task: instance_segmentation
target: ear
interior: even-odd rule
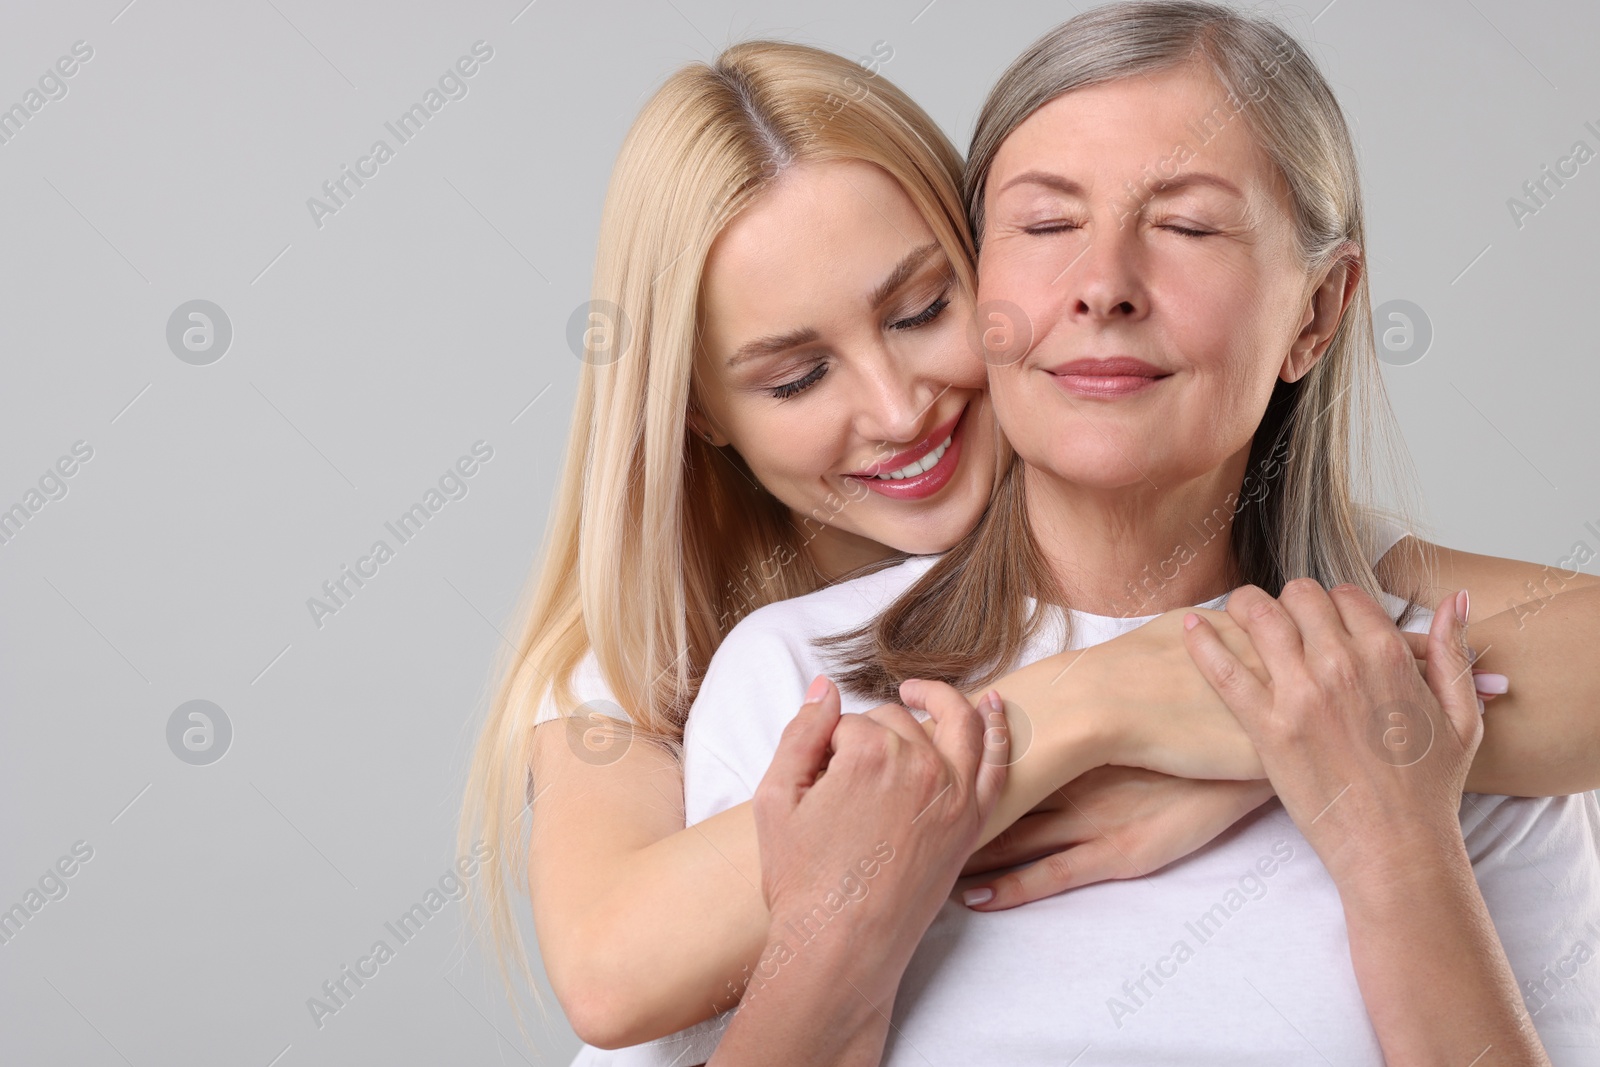
[[[729,443],[728,438],[717,430],[708,417],[696,408],[691,407],[687,413],[686,419],[691,432],[705,440],[714,447],[724,447]]]
[[[1310,295],[1304,313],[1299,334],[1295,338],[1280,370],[1279,377],[1286,382],[1298,381],[1311,371],[1327,350],[1356,292],[1362,273],[1361,250],[1354,242],[1347,241],[1334,253],[1333,260]]]

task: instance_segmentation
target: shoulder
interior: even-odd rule
[[[809,661],[819,657],[814,645],[819,639],[860,626],[880,613],[934,564],[937,556],[919,556],[818,590],[812,593],[763,606],[742,619],[728,634],[712,659],[712,670],[721,662],[733,664],[750,662],[752,655],[772,655],[784,652]]]
[[[704,745],[725,746],[737,735],[754,734],[770,741],[797,711],[807,687],[817,674],[829,673],[831,664],[817,640],[858,626],[875,617],[930,567],[937,557],[921,556],[802,596],[764,606],[744,618],[726,636],[710,662],[690,712],[684,738],[686,749]]]

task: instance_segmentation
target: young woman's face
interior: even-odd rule
[[[698,367],[699,426],[736,450],[763,486],[791,509],[817,544],[845,558],[869,558],[884,545],[913,553],[942,552],[972,528],[986,503],[994,474],[994,437],[982,359],[968,340],[971,308],[932,232],[897,184],[878,167],[851,161],[794,165],[719,237],[707,264],[702,293],[702,350]]]
[[[980,262],[979,313],[1032,340],[1021,356],[991,356],[990,384],[997,415],[1015,449],[1031,464],[1077,485],[1112,490],[1145,484],[1165,489],[1243,459],[1277,380],[1305,374],[1310,285],[1295,252],[1291,203],[1286,184],[1214,78],[1194,66],[1071,91],[1035,112],[1002,143],[987,181],[985,223]]]

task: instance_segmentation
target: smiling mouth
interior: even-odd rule
[[[931,496],[947,485],[959,463],[966,412],[971,409],[969,404],[954,418],[936,427],[912,448],[873,465],[867,469],[847,474],[871,490],[893,499],[918,500]]]
[[[951,435],[947,435],[935,448],[921,459],[898,469],[881,473],[873,476],[876,480],[903,480],[920,474],[934,467],[945,454],[953,441],[953,430]]]

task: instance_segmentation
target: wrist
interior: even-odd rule
[[[1403,922],[1415,915],[1420,902],[1460,896],[1466,883],[1473,882],[1471,862],[1459,833],[1453,837],[1443,834],[1421,834],[1388,844],[1384,849],[1345,862],[1330,870],[1348,915],[1376,921],[1398,920]]]
[[[1065,769],[1078,768],[1076,774],[1106,764],[1134,765],[1127,760],[1128,755],[1143,749],[1143,739],[1135,735],[1135,726],[1144,724],[1144,716],[1119,714],[1111,699],[1120,689],[1102,674],[1105,657],[1086,656],[1084,650],[1059,653],[1012,674],[999,686],[1013,724],[1017,722],[1016,708],[1024,711],[1022,728],[1030,731],[1027,752],[1039,747],[1052,765]],[[1012,756],[1016,763],[1018,730],[1014,727]]]
[[[780,910],[772,915],[762,955],[749,980],[751,989],[761,985],[787,986],[794,982],[809,983],[813,976],[835,990],[845,981],[852,990],[847,1000],[849,1015],[865,1017],[892,1003],[910,953],[903,949],[896,931],[883,929],[864,914],[852,914],[859,902],[851,902],[839,913],[822,922],[818,917],[830,914],[824,908],[807,911]]]

